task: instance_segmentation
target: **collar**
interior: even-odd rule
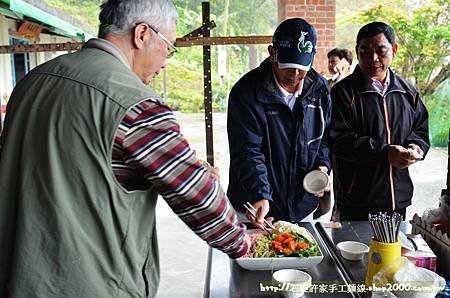
[[[383,83],[375,79],[371,78],[370,79],[372,83],[373,88],[378,91],[382,94],[384,95],[385,94],[390,83],[390,75],[389,70],[387,70],[386,75],[385,82]]]
[[[83,48],[96,48],[104,51],[107,52],[116,58],[120,61],[130,69],[131,69],[127,58],[123,52],[114,44],[104,39],[98,38],[93,38],[89,40],[84,44]]]
[[[256,97],[259,101],[267,103],[275,103],[284,102],[284,96],[281,91],[280,91],[274,78],[272,66],[271,61],[270,63],[270,58],[265,59],[257,69],[253,70],[258,77],[257,82],[257,86]],[[303,87],[299,95],[302,99],[306,96],[312,91],[322,86],[326,88],[326,81],[319,78],[319,74],[312,68],[308,71],[307,75],[303,81]],[[302,100],[303,103],[307,101]]]
[[[390,81],[390,73],[388,68],[387,72],[385,82],[383,83],[375,79],[371,78],[369,78],[373,81],[371,82],[374,83],[384,86],[389,85]]]
[[[354,88],[356,89],[357,93],[374,92],[381,93],[375,89],[372,84],[372,79],[364,75],[360,68],[358,64],[352,74],[351,74],[349,79],[352,80]],[[388,71],[389,75],[389,85],[386,85],[386,92],[396,91],[405,92],[405,89],[397,77],[389,67]]]
[[[303,80],[300,81],[298,86],[296,90],[292,93],[289,92],[284,89],[280,84],[277,78],[274,70],[272,69],[273,78],[275,82],[283,97],[285,98],[288,96],[292,96],[296,98],[297,98],[300,93],[301,93],[303,85]]]

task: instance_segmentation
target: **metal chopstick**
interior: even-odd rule
[[[244,207],[249,213],[250,214],[254,217],[255,220],[257,220],[257,216],[256,215],[253,211],[254,210],[252,210],[244,204]],[[269,235],[273,233],[263,224],[262,227],[262,229],[268,233],[269,233]]]
[[[247,201],[244,205],[244,206],[247,210],[250,209],[251,209],[254,213],[258,211],[254,208],[254,206],[248,202]],[[270,228],[273,230],[276,230],[274,226],[270,222],[265,219],[264,218],[264,223]]]
[[[380,212],[377,214],[369,214],[368,219],[373,231],[375,239],[381,242],[390,243],[394,243],[398,240],[398,236],[402,218],[399,214],[394,212],[390,217],[385,211],[385,213]]]

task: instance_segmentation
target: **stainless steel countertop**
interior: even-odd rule
[[[324,228],[322,223],[316,223],[316,227],[322,239],[333,254],[334,253],[337,257],[337,262],[341,264],[345,269],[348,279],[355,283],[364,284],[368,261],[368,254],[365,254],[363,261],[351,261],[344,259],[336,248],[336,246],[339,242],[346,241],[357,241],[369,245],[373,234],[372,230],[368,221],[353,221],[349,222],[341,222],[342,227],[338,229],[328,228]],[[411,225],[405,221],[401,223],[400,230],[406,233],[411,233]]]
[[[264,271],[251,271],[243,269],[233,260],[226,255],[215,249],[210,249],[208,259],[204,297],[225,298],[250,297],[280,297],[279,294],[273,291],[268,291],[264,285],[270,284],[272,280],[272,273],[270,270]],[[309,223],[301,223],[298,225],[303,226],[309,230],[317,241],[324,255],[322,262],[314,267],[302,270],[310,274],[315,285],[310,292],[305,293],[304,297],[324,297],[328,296],[337,297],[359,297],[359,293],[351,293],[347,292],[348,286],[348,278],[339,266],[330,250],[317,232],[314,226]]]

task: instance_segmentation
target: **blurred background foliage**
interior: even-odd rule
[[[443,147],[447,146],[449,132],[450,126],[450,83],[448,79],[440,85],[438,89],[434,93],[427,97],[426,103],[429,113],[430,118],[429,119],[430,139],[433,146]]]
[[[203,90],[203,50],[201,46],[179,48],[179,53],[170,60],[166,71],[167,78],[166,82],[167,86],[164,89],[164,77],[158,77],[153,83],[154,88],[162,94],[167,90],[165,100],[172,108],[190,112],[199,112],[203,110],[203,92],[198,92]],[[248,0],[244,1],[234,0],[226,0],[222,1],[210,1],[210,19],[215,21],[216,27],[211,30],[211,36],[237,36],[260,35],[271,35],[277,24],[277,7],[276,0]],[[249,71],[249,45],[231,45],[229,46],[211,46],[211,53],[213,104],[213,109],[217,111],[224,111],[227,107],[228,93],[234,83],[244,74]],[[177,36],[183,36],[198,28],[202,25],[201,0],[192,0],[188,1],[174,0],[180,17],[177,29]],[[255,45],[254,54],[257,64],[266,57],[267,45]],[[227,61],[220,66],[219,59],[219,52],[222,52],[221,60]],[[192,81],[184,80],[191,77]]]
[[[450,0],[336,0],[336,46],[349,49],[353,52],[355,62],[357,61],[354,50],[357,31],[363,24],[377,20],[386,22],[392,25],[396,31],[399,45],[398,55],[394,61],[393,68],[397,73],[406,78],[418,88],[429,110],[430,118],[430,133],[433,146],[446,146],[450,119],[449,79],[450,45]],[[169,60],[168,66],[152,83],[152,87],[156,89],[173,109],[188,112],[203,112],[203,54],[201,46],[179,48],[179,53]],[[210,2],[211,19],[218,25],[211,32],[211,36],[229,36],[272,35],[277,25],[277,0],[225,0]],[[223,47],[215,46],[211,47],[213,105],[214,111],[226,111],[228,92],[238,79],[268,56],[267,45],[233,45]],[[97,27],[99,7],[101,0],[44,0],[48,4],[86,21],[89,25]],[[177,29],[177,36],[182,37],[201,26],[201,0],[174,0],[180,17]]]
[[[95,28],[99,27],[98,26],[98,16],[100,9],[100,5],[102,2],[102,0],[44,0],[44,2],[51,6],[67,13],[67,14],[84,21],[89,25]]]
[[[337,46],[349,48],[354,51],[357,31],[362,25],[372,21],[382,21],[388,23],[395,29],[397,41],[399,48],[392,67],[394,71],[416,86],[429,111],[430,116],[429,121],[430,135],[432,146],[446,146],[450,125],[449,77],[450,73],[450,0],[376,0],[358,4],[360,8],[356,11],[349,6],[339,6],[341,1],[337,0]],[[341,34],[341,32],[347,32],[352,34]],[[349,40],[349,35],[353,37]]]

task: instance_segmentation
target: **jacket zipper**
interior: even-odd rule
[[[391,130],[388,112],[387,109],[386,97],[389,93],[398,92],[403,93],[407,93],[403,90],[397,89],[392,89],[394,90],[387,91],[384,95],[384,96],[380,93],[376,91],[367,91],[359,92],[358,95],[365,93],[376,93],[382,96],[383,103],[383,107],[385,119],[385,123],[387,134],[387,142],[390,146],[392,142],[391,135]],[[393,168],[391,164],[389,162],[389,178],[390,186],[391,198],[391,202],[392,210],[395,210],[396,205],[395,202],[396,202],[395,195],[394,187],[393,174]]]
[[[389,118],[389,114],[388,114],[386,98],[389,93],[398,92],[402,93],[406,93],[405,91],[396,89],[388,91],[384,94],[383,99],[383,105],[385,116],[385,122],[387,133],[387,141],[389,145],[392,144],[391,126],[391,122]],[[396,210],[396,201],[394,183],[394,179],[393,174],[394,170],[392,164],[389,163],[389,174],[390,186],[391,196],[392,210]]]
[[[302,103],[297,101],[301,94],[299,94],[294,105],[293,109],[291,110],[287,105],[277,102],[274,104],[280,104],[284,106],[289,109],[289,110],[291,117],[295,119],[294,115],[297,108],[297,105],[302,105],[303,115],[302,123],[303,129],[303,138],[305,141],[306,137],[306,131],[304,119],[304,111]],[[313,82],[313,83],[308,89],[302,98],[307,98],[312,91],[313,90],[315,90],[317,84],[317,80]],[[298,132],[298,123],[296,122],[295,128],[293,134],[293,143],[295,148],[297,140]],[[296,164],[292,164],[295,160],[293,156],[291,156],[290,161],[290,176],[292,176],[292,167],[296,168],[294,169],[297,175],[297,173]],[[294,183],[294,182],[289,180],[288,193],[288,197],[290,197],[291,189],[291,185],[295,184]],[[301,155],[301,152],[296,152],[297,159],[299,154]]]
[[[383,106],[385,117],[385,122],[387,134],[387,143],[390,145],[392,143],[391,134],[391,129],[389,117],[387,108],[386,97],[386,93],[383,97]],[[392,210],[395,210],[396,205],[395,202],[395,193],[394,189],[393,172],[393,168],[391,163],[389,163],[389,174],[390,186],[392,206]]]

